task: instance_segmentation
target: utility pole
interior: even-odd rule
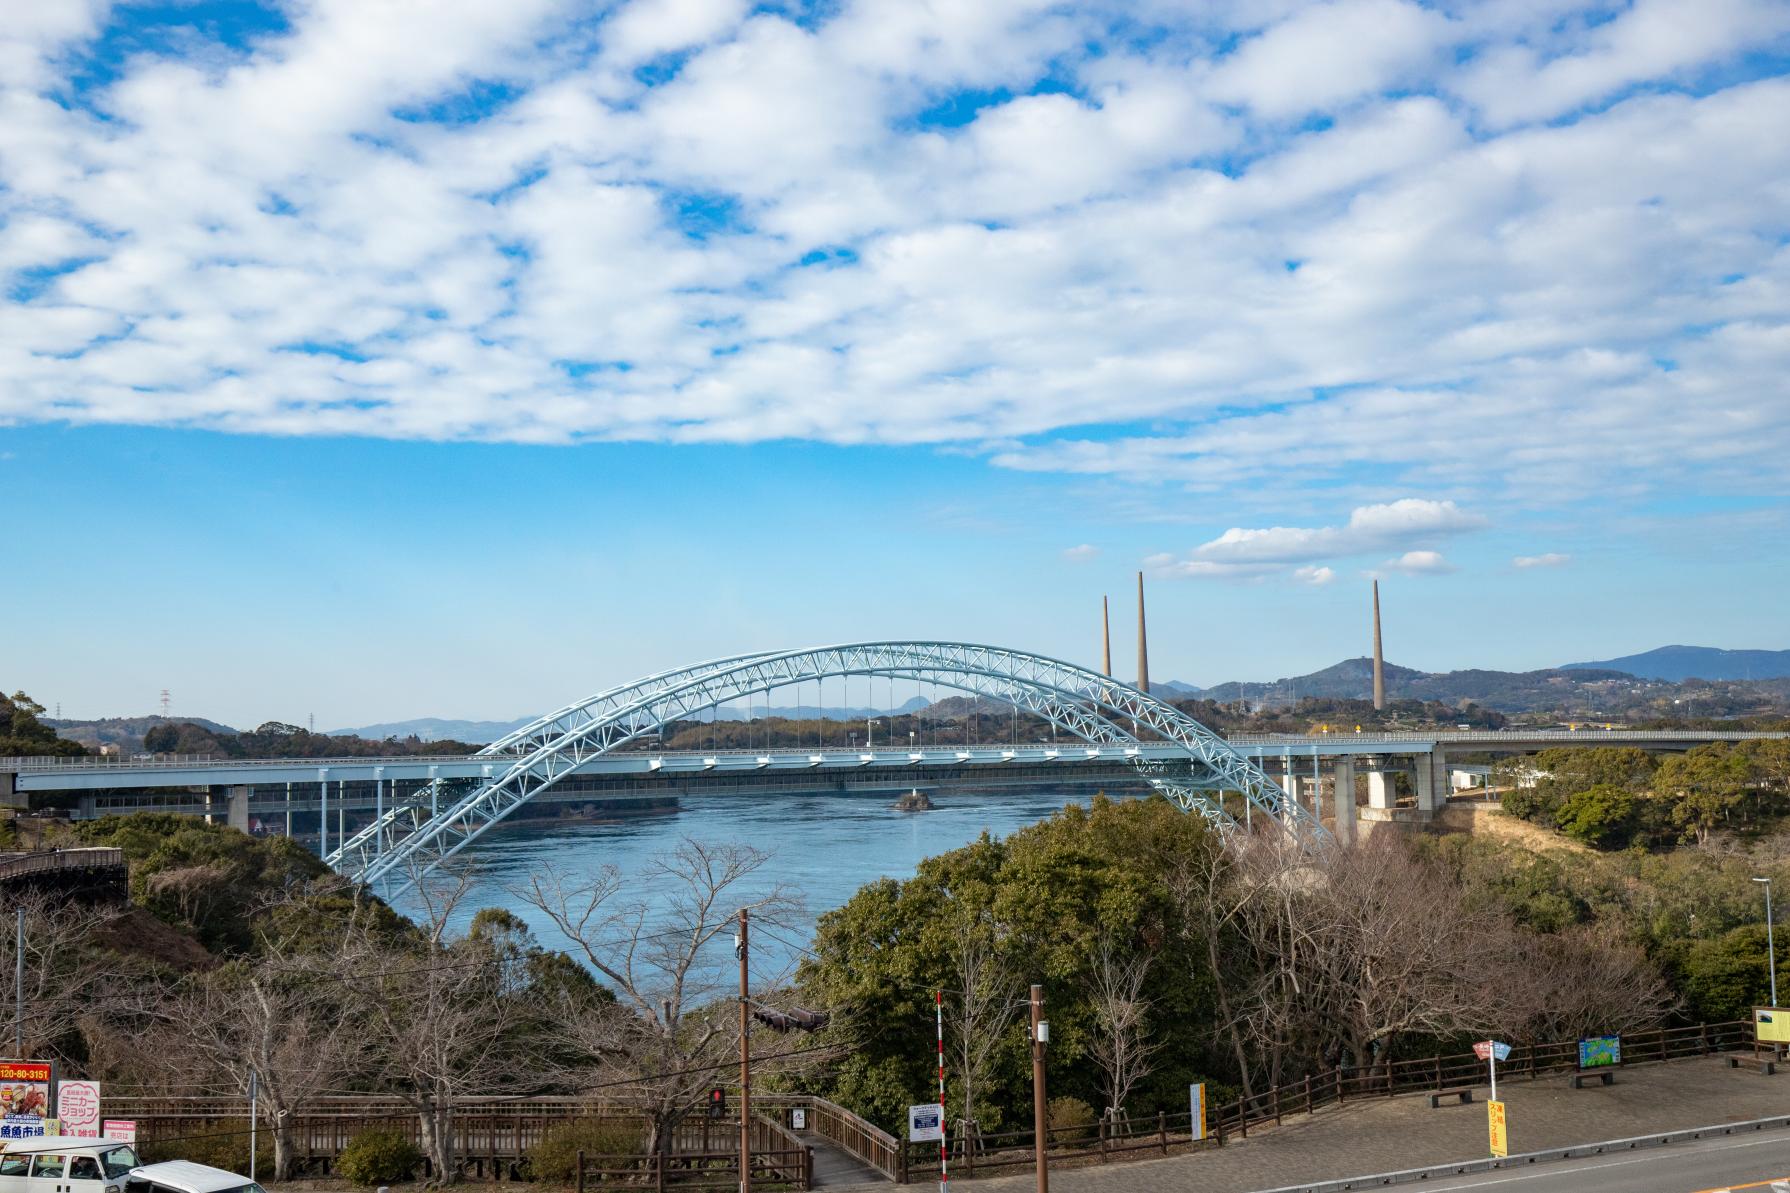
[[[258,1106],[258,1071],[251,1067],[249,1075],[250,1122],[249,1127],[249,1154],[248,1161],[250,1182],[255,1183]]]
[[[15,973],[15,1015],[14,1032],[15,1040],[14,1057],[23,1060],[22,1037],[25,962],[24,955],[25,933],[25,912],[22,905],[16,908],[15,955],[16,960]]]
[[[739,1102],[740,1124],[739,1150],[740,1156],[740,1193],[751,1193],[750,1134],[750,1062],[749,1041],[750,1019],[748,949],[748,909],[742,908],[739,912],[739,918],[736,951],[739,962],[739,1006],[740,1080],[741,1090]]]
[[[1048,1171],[1047,1160],[1048,1126],[1045,1061],[1045,1046],[1048,1040],[1048,1024],[1043,1018],[1043,987],[1034,983],[1030,989],[1030,1003],[1034,1092],[1036,1193],[1048,1193]]]

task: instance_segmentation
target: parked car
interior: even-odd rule
[[[140,1163],[133,1144],[113,1139],[69,1136],[39,1136],[6,1140],[0,1155],[0,1193],[122,1193],[127,1180]]]
[[[194,1162],[176,1160],[141,1166],[133,1170],[125,1184],[124,1193],[264,1193],[262,1187],[245,1176]]]

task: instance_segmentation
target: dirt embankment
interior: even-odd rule
[[[117,916],[105,920],[95,931],[95,943],[120,955],[140,957],[181,972],[208,969],[220,961],[193,937],[162,921],[141,907],[127,907]]]
[[[1433,831],[1445,833],[1455,832],[1472,834],[1510,842],[1529,851],[1561,850],[1589,855],[1596,851],[1553,832],[1506,813],[1495,803],[1459,801],[1449,803],[1430,824]]]

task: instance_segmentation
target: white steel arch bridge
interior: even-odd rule
[[[990,645],[894,640],[734,656],[650,676],[590,697],[538,719],[481,750],[504,767],[465,793],[430,784],[348,839],[324,859],[340,873],[364,883],[396,882],[402,889],[452,857],[518,808],[591,761],[678,721],[734,701],[809,681],[858,676],[928,684],[1005,702],[1091,744],[1120,746],[1141,744],[1143,736],[1184,749],[1185,761],[1136,760],[1140,776],[1187,811],[1198,813],[1227,833],[1240,827],[1223,806],[1222,795],[1232,791],[1295,835],[1315,840],[1325,835],[1321,825],[1260,768],[1198,722],[1170,705],[1107,675],[1060,660]]]

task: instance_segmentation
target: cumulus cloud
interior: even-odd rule
[[[1302,583],[1322,585],[1335,578],[1333,568],[1316,565],[1318,560],[1346,558],[1453,537],[1488,525],[1485,517],[1462,510],[1451,500],[1406,498],[1391,502],[1355,508],[1343,525],[1310,527],[1231,528],[1179,560],[1171,555],[1154,556],[1147,562],[1162,575],[1189,577],[1253,577],[1285,573]],[[1432,550],[1412,549],[1395,562],[1399,570],[1437,570],[1425,563],[1441,564],[1441,557]]]
[[[1284,563],[1364,554],[1409,541],[1425,541],[1478,529],[1487,524],[1485,518],[1462,511],[1453,501],[1407,498],[1389,503],[1355,508],[1343,526],[1306,528],[1280,527],[1261,529],[1233,528],[1195,549],[1195,558],[1228,563]]]
[[[1433,550],[1412,550],[1382,564],[1379,570],[1410,575],[1434,575],[1447,573],[1457,570],[1440,553]]]
[[[1549,568],[1562,566],[1571,561],[1571,555],[1562,553],[1551,552],[1536,555],[1518,556],[1511,561],[1514,567],[1520,569]]]
[[[1085,543],[1065,549],[1061,553],[1062,558],[1069,562],[1078,563],[1091,561],[1100,554],[1100,549],[1096,546]]]
[[[1445,8],[1395,0],[1157,7],[1145,46],[1131,5],[992,0],[970,5],[826,5],[800,17],[737,0],[632,0],[595,14],[546,0],[388,5],[332,0],[288,6],[289,26],[245,41],[215,41],[208,25],[142,38],[131,22],[179,19],[180,6],[37,4],[0,33],[0,422],[160,424],[253,433],[561,443],[612,440],[982,445],[995,466],[1153,481],[1309,509],[1311,493],[1474,492],[1476,504],[1635,500],[1657,490],[1775,491],[1790,444],[1790,404],[1769,401],[1790,363],[1788,82],[1757,51],[1783,45],[1788,9],[1765,0],[1640,0],[1612,17],[1594,0]],[[1353,526],[1260,529],[1180,561],[1199,574],[1409,549]],[[121,44],[142,47],[102,72],[81,65]]]

